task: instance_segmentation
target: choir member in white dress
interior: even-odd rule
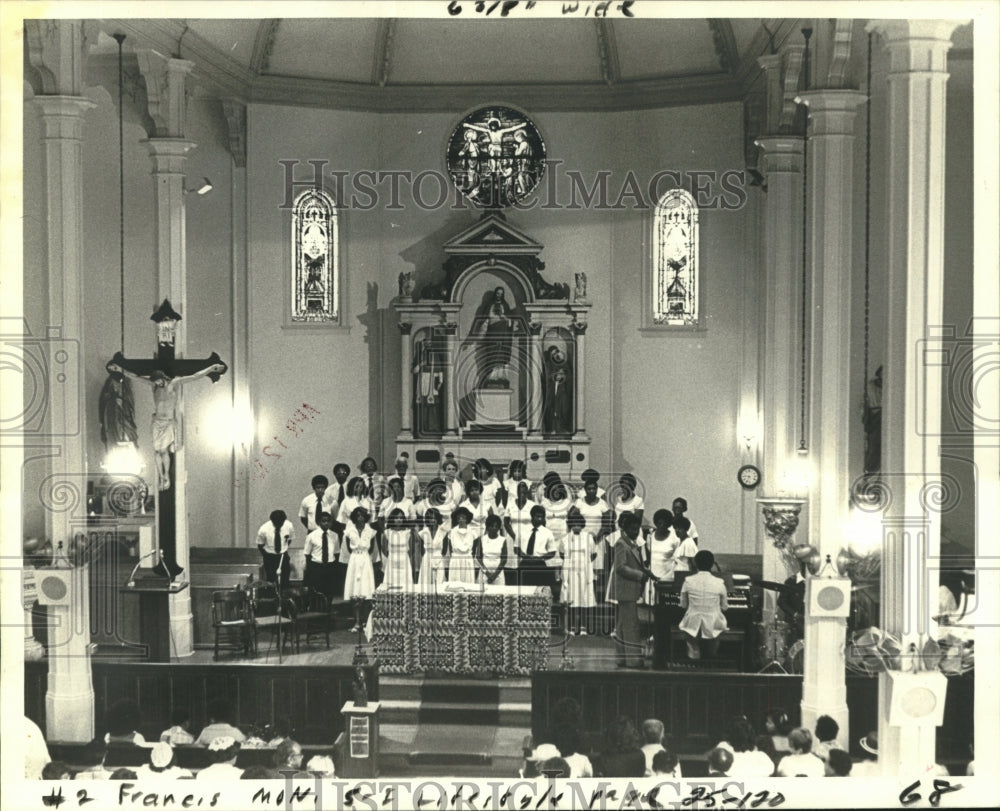
[[[500,534],[502,523],[500,517],[496,515],[490,515],[485,522],[485,533],[475,540],[473,551],[473,557],[478,567],[478,582],[482,584],[495,585],[505,585],[504,569],[507,561],[506,539]]]
[[[351,630],[356,633],[363,623],[361,608],[361,602],[371,600],[375,589],[375,581],[371,555],[372,546],[377,542],[377,531],[369,525],[370,513],[363,507],[356,507],[351,513],[349,526],[345,529],[344,540],[350,551],[351,555],[348,565],[345,586],[345,600],[355,600],[355,625]]]
[[[560,600],[570,606],[569,632],[573,635],[586,635],[584,614],[586,609],[596,606],[594,594],[594,570],[591,565],[596,557],[595,547],[597,543],[592,533],[586,530],[586,521],[583,515],[574,509],[567,516],[568,531],[558,543],[560,554],[563,560],[562,567],[562,588]]]
[[[485,530],[485,518],[491,514],[501,515],[502,509],[496,505],[495,500],[487,501],[482,492],[482,484],[475,478],[466,483],[466,499],[460,503],[460,507],[464,507],[470,514],[470,524],[477,538]]]
[[[427,509],[423,516],[424,525],[419,534],[423,544],[423,554],[421,560],[418,582],[420,590],[429,593],[434,593],[439,585],[444,583],[448,561],[444,554],[444,549],[448,531],[442,521],[442,516],[436,508],[431,507]]]
[[[387,519],[386,528],[382,534],[383,552],[385,560],[384,567],[385,578],[383,583],[388,589],[409,591],[413,589],[416,568],[414,564],[416,531],[407,522],[406,515],[402,509],[397,508],[392,510]]]
[[[644,501],[637,491],[638,485],[636,477],[630,473],[625,473],[620,477],[618,487],[609,505],[617,515],[624,511],[633,512],[641,523],[644,515]]]
[[[456,500],[451,489],[444,480],[437,478],[431,480],[427,486],[425,498],[415,504],[415,511],[420,522],[424,525],[426,512],[430,509],[435,509],[438,513],[440,523],[446,531],[451,528],[451,515],[461,501]]]
[[[460,506],[453,514],[453,525],[446,538],[445,556],[449,558],[447,579],[449,583],[459,582],[472,584],[476,582],[475,571],[475,566],[472,556],[473,543],[478,535],[471,525],[472,514],[466,507]]]
[[[595,538],[601,537],[603,525],[603,516],[611,510],[606,502],[598,495],[599,489],[596,479],[592,477],[584,482],[583,494],[575,503],[573,509],[577,510],[583,517],[586,523],[586,530]],[[602,546],[597,546],[595,550],[596,555],[592,562],[594,573],[592,585],[597,599],[602,599],[608,586],[604,578],[605,565]]]

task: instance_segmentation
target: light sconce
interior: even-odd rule
[[[744,416],[740,418],[737,428],[737,433],[739,441],[742,447],[748,454],[752,453],[757,443],[759,434],[759,424],[756,417]]]
[[[213,190],[213,185],[210,179],[206,177],[203,177],[202,182],[198,185],[192,188],[187,188],[186,183],[185,184],[184,193],[188,194],[193,192],[200,196],[204,196]]]

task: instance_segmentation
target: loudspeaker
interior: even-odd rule
[[[36,580],[38,603],[42,605],[50,605],[67,606],[71,604],[71,597],[72,593],[70,580],[73,569],[38,569],[36,573]]]
[[[948,679],[939,671],[928,671],[913,673],[889,671],[887,683],[889,687],[889,724],[895,726],[929,725],[940,726],[943,722]]]
[[[808,617],[847,617],[850,611],[851,583],[850,578],[833,578],[809,577],[806,583],[806,603],[808,607]]]

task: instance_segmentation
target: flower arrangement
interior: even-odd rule
[[[917,643],[911,643],[908,650],[904,650],[899,638],[876,627],[872,627],[855,634],[848,644],[846,655],[846,666],[849,671],[863,675],[873,676],[883,672],[928,672],[939,671],[947,676],[961,675],[974,669],[974,648],[972,641],[964,641],[953,635],[948,635],[940,642],[928,637],[918,650]]]

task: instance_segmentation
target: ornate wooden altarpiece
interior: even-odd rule
[[[549,469],[575,481],[589,465],[590,438],[585,431],[584,381],[588,303],[583,275],[578,273],[575,287],[547,282],[541,274],[545,264],[537,257],[543,246],[507,223],[501,211],[486,211],[480,220],[445,244],[444,280],[415,291],[410,274],[400,275],[400,295],[394,304],[399,319],[402,365],[401,430],[396,443],[397,454],[408,451],[413,470],[423,479],[436,475],[448,451],[461,463],[483,457],[497,464],[523,458],[529,479],[538,480]]]

